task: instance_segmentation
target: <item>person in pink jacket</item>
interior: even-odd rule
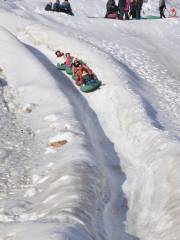
[[[73,57],[69,54],[71,53],[66,53],[66,62],[65,63],[67,68],[71,68]]]
[[[125,19],[128,20],[129,20],[129,14],[130,4],[130,0],[125,0],[125,9],[124,7]]]

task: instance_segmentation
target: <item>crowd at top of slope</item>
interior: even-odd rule
[[[88,0],[68,1],[60,0],[61,4],[61,11],[67,13],[71,15],[81,16],[102,17],[104,17],[106,13],[106,8],[107,0]],[[3,1],[0,1],[1,9],[5,8],[7,10],[18,10],[19,8],[22,10],[34,11],[37,12],[42,11],[46,4],[45,0],[44,1],[40,0],[32,0],[30,1],[26,0],[22,1],[18,0],[7,0]],[[159,10],[159,1],[155,0],[135,0],[141,4],[140,2],[144,1],[143,2],[142,10],[143,16],[154,14],[157,14]],[[174,6],[177,10],[180,9],[180,2],[177,0],[166,0],[167,6],[168,9]],[[116,3],[117,7],[119,5],[125,4],[126,0],[112,0]],[[52,3],[52,8],[50,9],[54,9],[55,4],[56,0],[51,0],[47,3]],[[129,4],[133,4],[134,0],[132,0],[128,0]],[[121,13],[122,15],[122,11],[121,9]],[[125,18],[125,14],[124,12],[124,16]],[[57,6],[56,9],[58,9]],[[70,5],[71,2],[71,7]],[[67,11],[68,8],[68,13]],[[168,11],[167,14],[168,16]]]
[[[106,4],[106,11],[105,18],[116,19],[124,20],[123,19],[129,20],[130,18],[135,19],[141,19],[141,9],[142,11],[144,1],[142,0],[118,0],[118,5],[115,0],[108,0]],[[45,8],[46,11],[49,11],[62,12],[73,16],[74,14],[71,7],[70,3],[68,0],[64,0],[61,4],[60,0],[57,0],[54,2],[50,0],[46,5]],[[165,0],[159,0],[159,4],[158,2],[156,2],[156,6],[159,10],[160,16],[159,18],[166,18],[165,14],[166,4]],[[176,16],[176,12],[175,8],[169,8],[171,9],[167,11],[170,17],[174,17]],[[145,16],[145,11],[143,8],[143,13]],[[105,6],[102,7],[102,11],[104,7],[105,9]]]
[[[71,6],[68,0],[64,0],[61,4],[60,1],[61,0],[56,0],[54,3],[50,0],[45,7],[46,12],[47,11],[51,11],[62,12],[73,16],[75,14],[73,14]]]

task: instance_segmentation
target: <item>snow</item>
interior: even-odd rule
[[[179,18],[158,20],[126,21],[110,21],[101,18],[105,13],[105,0],[85,0],[71,1],[75,17],[57,13],[44,11],[45,2],[40,0],[22,1],[7,0],[0,2],[0,68],[4,71],[0,72],[0,184],[0,240],[47,240],[51,239],[66,240],[109,240],[180,240],[179,219],[180,212],[179,203],[180,193],[179,189],[180,149],[179,145],[180,137],[180,71]],[[83,59],[94,71],[103,84],[99,90],[89,94],[81,93],[68,76],[56,69],[56,60],[54,52],[58,49]],[[157,1],[149,0],[143,7],[144,15],[157,14]],[[180,11],[179,1],[167,1],[168,8],[174,5]],[[67,141],[60,147],[53,147],[48,144],[60,141]],[[92,16],[98,18],[86,18]]]

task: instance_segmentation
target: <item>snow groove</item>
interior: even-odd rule
[[[100,167],[97,173],[104,175],[106,187],[101,184],[100,188],[102,189],[101,195],[105,197],[104,201],[98,203],[99,207],[99,218],[96,228],[100,229],[104,226],[105,236],[102,238],[108,239],[112,238],[118,240],[121,234],[122,239],[131,240],[138,239],[126,233],[125,228],[125,224],[127,208],[127,202],[125,198],[124,194],[122,190],[122,186],[125,180],[125,176],[119,166],[120,160],[116,153],[113,145],[107,137],[106,137],[104,132],[94,111],[90,107],[86,100],[73,85],[67,77],[61,73],[54,71],[54,66],[43,53],[33,47],[26,44],[26,46],[39,60],[48,70],[52,76],[57,82],[59,88],[68,98],[76,113],[77,113],[76,117],[81,124],[87,140],[88,144],[94,156],[93,158]],[[101,233],[100,236],[104,236]],[[81,211],[80,209],[77,211]]]

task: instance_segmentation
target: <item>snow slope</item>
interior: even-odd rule
[[[2,169],[1,173],[0,214],[0,239],[24,240],[33,239],[69,239],[158,240],[180,240],[179,219],[179,180],[180,100],[180,70],[179,19],[170,19],[154,21],[108,21],[104,19],[90,19],[86,16],[104,16],[105,1],[73,1],[72,5],[77,17],[72,17],[55,13],[43,12],[44,1],[6,1],[0,3],[0,49],[1,55],[0,66],[3,70],[1,78],[0,112],[2,117],[0,123],[1,128],[0,155]],[[102,89],[90,94],[82,94],[70,79],[55,68],[56,60],[53,53],[57,48],[79,57],[89,64],[103,83]],[[57,149],[49,146],[50,142],[66,140],[67,144]],[[157,8],[154,1],[149,1],[146,6],[153,11]]]

